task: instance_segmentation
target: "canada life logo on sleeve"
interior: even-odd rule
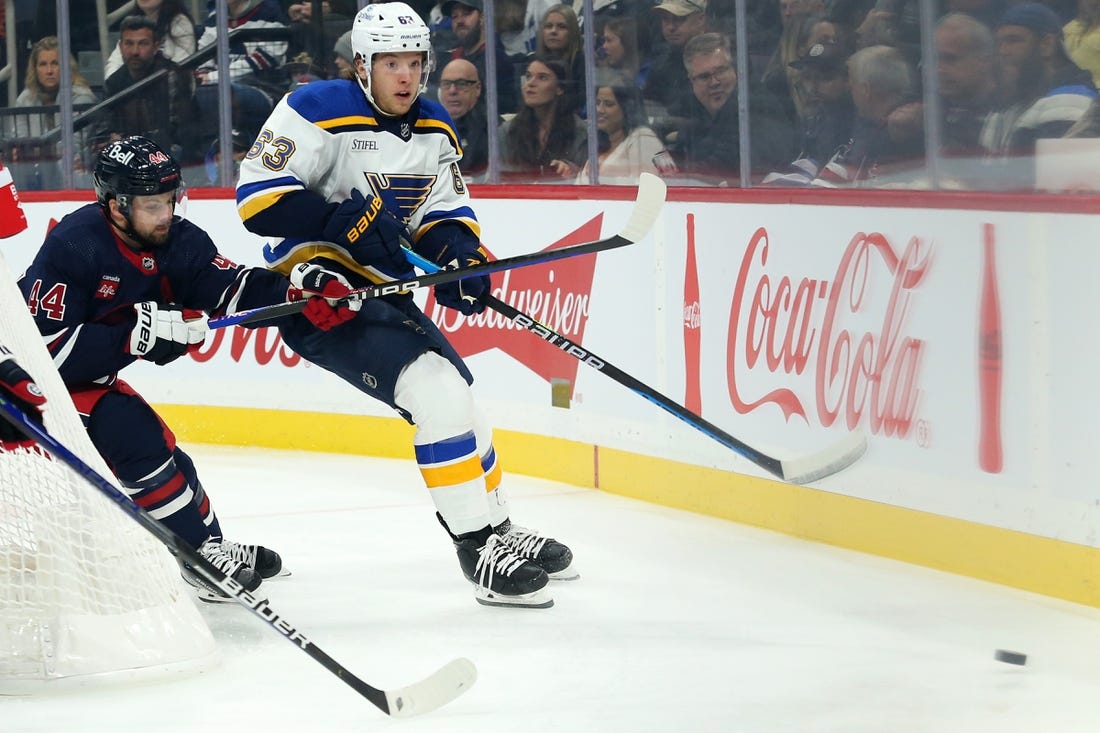
[[[575,343],[582,343],[588,318],[596,256],[567,258],[542,265],[534,265],[496,273],[491,276],[495,296]],[[435,299],[434,288],[429,294],[424,310],[463,358],[496,348],[508,354],[548,381],[552,378],[567,379],[570,384],[570,398],[580,361],[572,355],[553,347],[496,311],[488,308],[480,314],[465,317],[457,311],[440,306]],[[600,239],[603,215],[600,214],[544,249],[548,251]]]

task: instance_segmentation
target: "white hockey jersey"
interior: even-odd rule
[[[282,98],[241,165],[237,193],[238,212],[250,230],[278,228],[279,219],[285,223],[285,232],[298,232],[297,237],[266,246],[264,254],[268,266],[286,274],[296,264],[320,255],[334,259],[378,282],[378,272],[359,265],[352,254],[331,243],[320,241],[324,222],[318,220],[314,231],[300,217],[307,213],[276,205],[284,197],[296,191],[310,190],[333,204],[346,200],[353,189],[380,197],[388,210],[409,226],[415,241],[441,222],[458,222],[479,239],[481,230],[471,208],[467,188],[458,167],[462,151],[449,116],[440,104],[421,97],[406,116],[392,119],[376,113],[355,81],[332,80],[309,83]],[[264,227],[248,226],[256,216],[264,219]]]

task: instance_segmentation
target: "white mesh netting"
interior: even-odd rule
[[[214,641],[166,549],[100,492],[75,473],[36,449],[6,451],[0,446],[0,694],[21,694],[82,683],[139,678],[201,670],[217,661]],[[92,445],[29,315],[9,269],[0,255],[0,342],[7,346],[47,395],[46,427],[55,438],[103,476],[114,479]]]

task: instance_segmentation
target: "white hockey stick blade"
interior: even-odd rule
[[[781,461],[783,479],[793,484],[806,484],[841,471],[856,462],[867,450],[867,439],[861,432],[853,432],[843,439],[824,449],[810,455],[795,459]]]
[[[650,173],[643,172],[639,178],[638,190],[634,208],[628,221],[621,231],[620,236],[632,242],[637,242],[648,234],[661,211],[665,202],[667,186],[663,180],[657,176]]]
[[[429,712],[444,705],[453,700],[470,688],[477,679],[477,671],[475,665],[467,658],[458,658],[445,665],[429,677],[406,687],[386,692],[389,716],[396,718],[411,717]]]

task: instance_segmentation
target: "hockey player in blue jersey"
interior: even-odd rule
[[[108,144],[101,153],[93,175],[97,200],[64,217],[52,230],[18,285],[94,444],[118,478],[124,491],[140,506],[188,542],[217,567],[252,591],[266,578],[281,574],[281,557],[270,549],[223,540],[220,525],[189,456],[176,443],[175,436],[143,398],[116,375],[138,359],[164,366],[200,345],[204,339],[207,314],[221,314],[286,300],[289,284],[285,278],[264,268],[244,268],[222,257],[205,231],[173,214],[182,181],[178,164],[154,142],[137,136]],[[200,599],[227,600],[199,587]]]
[[[334,306],[326,330],[297,315],[279,322],[283,340],[306,359],[333,372],[363,392],[391,406],[416,427],[413,450],[439,518],[453,540],[464,575],[474,584],[476,600],[487,605],[547,607],[553,603],[546,588],[549,578],[575,579],[571,551],[562,543],[511,523],[490,428],[474,405],[471,372],[445,338],[407,293],[357,302],[358,310],[339,304],[338,297],[353,288],[411,272],[400,245],[408,230],[417,253],[449,268],[485,263],[479,229],[458,163],[462,153],[451,120],[441,105],[423,96],[431,63],[430,30],[405,2],[370,4],[357,14],[350,34],[357,79],[314,82],[293,91],[275,107],[241,166],[237,195],[238,209],[246,227],[255,233],[285,238],[264,248],[268,264],[306,292],[330,298]],[[486,276],[435,287],[437,302],[470,315],[485,309],[478,297],[491,286]]]

